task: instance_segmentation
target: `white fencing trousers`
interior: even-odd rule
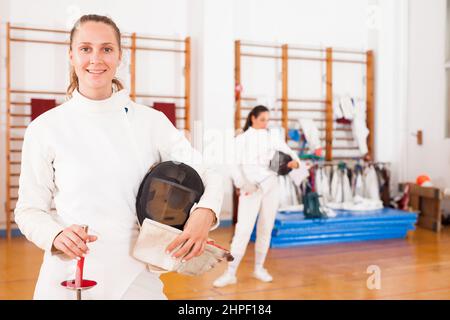
[[[159,274],[154,274],[147,270],[144,270],[138,275],[124,294],[120,300],[167,300],[167,298],[163,292],[163,283],[159,278]]]
[[[274,224],[276,214],[279,204],[279,186],[277,177],[274,176],[270,185],[264,193],[261,189],[248,195],[240,195],[238,207],[238,220],[236,226],[235,231],[230,250],[232,255],[242,256],[244,255],[259,212],[256,238],[255,251],[262,253],[266,253],[269,249],[272,231]]]

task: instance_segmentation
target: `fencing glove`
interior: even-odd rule
[[[145,219],[142,224],[139,236],[133,250],[133,256],[137,259],[148,264],[149,270],[156,273],[177,272],[181,274],[192,275],[200,275],[213,268],[218,263],[224,260],[232,262],[233,258],[229,252],[215,244],[212,240],[208,241],[202,254],[185,262],[181,262],[181,259],[175,259],[169,254],[165,253],[167,247],[182,231],[173,227],[149,219]],[[175,250],[182,246],[180,244]]]

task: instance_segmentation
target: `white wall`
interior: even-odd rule
[[[193,141],[197,146],[207,152],[212,162],[223,155],[226,161],[219,161],[222,172],[227,172],[227,142],[233,137],[234,119],[234,39],[282,43],[292,43],[316,46],[329,46],[359,49],[375,49],[377,65],[376,113],[376,156],[385,161],[398,162],[400,156],[396,151],[402,145],[401,140],[392,139],[393,133],[406,131],[390,125],[397,123],[398,103],[402,104],[401,95],[393,95],[395,81],[391,78],[401,71],[403,58],[397,58],[396,51],[402,48],[393,47],[402,33],[397,20],[404,10],[404,6],[390,4],[389,0],[320,0],[316,1],[302,0],[185,0],[153,1],[135,0],[132,6],[121,1],[47,0],[32,2],[24,0],[2,1],[2,5],[10,5],[9,12],[2,10],[2,30],[5,21],[32,26],[68,28],[81,13],[109,14],[124,32],[134,31],[147,34],[184,37],[188,35],[192,36],[192,97],[193,119],[201,121],[201,125],[207,134],[204,141]],[[63,90],[67,84],[66,77],[68,68],[65,49],[50,49],[39,57],[44,63],[27,62],[27,68],[15,73],[16,81],[40,86],[44,88],[57,86]],[[267,65],[263,62],[249,62],[243,71],[243,77],[255,86],[243,84],[247,95],[279,95],[280,83],[277,77],[281,69],[279,64]],[[138,71],[138,79],[148,79],[152,85],[137,91],[184,90],[179,83],[171,81],[184,64],[174,60],[145,66],[144,71]],[[308,69],[305,65],[291,63],[293,69],[298,68],[306,78],[293,76],[289,92],[304,97],[316,97],[324,93],[324,87],[319,81],[324,72],[322,65]],[[336,90],[346,91],[355,89],[355,95],[365,95],[362,84],[363,70],[349,71],[336,69],[335,76],[341,79],[339,83],[346,83],[342,87],[336,86]],[[372,28],[367,24],[369,4],[385,12],[380,27]],[[231,212],[231,181],[227,181],[223,217],[229,219]],[[175,67],[167,70],[162,67],[168,65],[176,61]],[[121,75],[126,79],[127,71],[126,66],[121,71]],[[18,61],[27,57],[23,54],[15,57]],[[4,156],[0,156],[4,173]],[[2,192],[5,183],[1,177]],[[387,71],[382,68],[386,65],[390,66]],[[31,48],[27,56],[33,55]]]
[[[427,173],[438,187],[450,187],[450,139],[445,139],[446,121],[445,72],[444,68],[445,58],[445,42],[446,36],[445,32],[446,0],[429,1],[421,0],[411,0],[410,5],[410,20],[409,25],[410,31],[409,44],[408,104],[407,127],[408,134],[407,153],[407,178],[414,181],[416,176],[422,173]],[[423,130],[424,137],[423,146],[418,146],[412,134],[418,130]]]
[[[445,57],[446,39],[446,13],[447,9],[445,0],[438,0],[431,2],[420,0],[412,0],[410,4],[410,24],[408,77],[407,154],[407,179],[413,182],[419,174],[428,174],[436,186],[443,188],[450,188],[450,138],[446,138],[446,125],[449,116],[446,109]],[[423,130],[423,146],[417,145],[415,137],[411,135],[418,130]],[[448,215],[450,212],[450,200],[446,199],[442,204]]]
[[[375,71],[375,153],[377,161],[390,162],[391,176],[391,189],[396,193],[398,182],[405,180],[406,176],[406,139],[407,133],[405,120],[407,112],[407,92],[408,30],[408,0],[391,1],[387,0],[370,0],[369,5],[370,19],[368,24],[369,32],[369,47],[374,49]]]

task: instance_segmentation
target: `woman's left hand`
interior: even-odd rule
[[[170,253],[181,244],[183,245],[171,256],[177,258],[183,257],[183,261],[187,261],[194,257],[201,255],[204,251],[210,228],[215,221],[215,215],[212,210],[204,208],[196,208],[191,214],[187,221],[183,231],[175,240],[170,243],[166,249],[167,253]]]
[[[298,169],[299,167],[299,163],[297,161],[293,160],[291,161],[287,164],[288,168],[293,169]]]

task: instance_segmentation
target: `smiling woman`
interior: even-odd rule
[[[86,256],[84,272],[86,279],[95,280],[98,285],[83,293],[83,299],[166,299],[159,274],[148,271],[145,264],[132,257],[129,246],[136,242],[139,232],[135,207],[138,188],[150,167],[161,161],[173,161],[182,162],[194,168],[201,177],[205,190],[196,207],[190,214],[183,230],[165,249],[176,259],[190,260],[204,252],[210,229],[218,226],[218,219],[223,195],[222,178],[210,166],[203,163],[202,155],[192,148],[188,140],[171,123],[163,113],[132,101],[128,92],[114,76],[122,57],[119,29],[112,20],[105,16],[87,15],[80,18],[71,31],[69,56],[71,65],[71,82],[67,92],[71,99],[36,118],[27,127],[23,141],[19,193],[15,213],[15,219],[22,233],[45,252],[34,295],[34,299],[73,299],[72,292],[61,286],[62,281],[74,278],[74,258],[82,265]],[[50,214],[52,199],[55,204],[56,214]],[[76,278],[81,283],[83,271],[77,271]],[[89,235],[83,226],[89,226]]]
[[[116,69],[120,64],[122,56],[121,37],[120,31],[115,23],[110,19],[104,16],[92,15],[85,15],[79,19],[72,29],[70,35],[70,49],[69,54],[71,66],[71,82],[67,91],[69,97],[76,88],[85,96],[94,100],[105,99],[111,95],[111,81],[115,86],[116,91],[123,90],[123,85],[119,80],[115,78]]]

